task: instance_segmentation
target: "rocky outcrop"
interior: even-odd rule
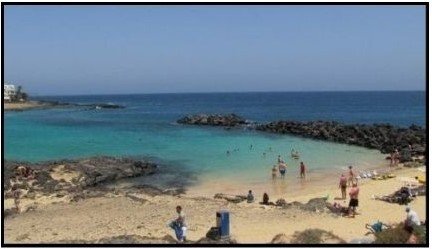
[[[81,186],[94,186],[98,184],[125,178],[135,177],[143,175],[147,175],[155,173],[157,169],[157,165],[153,163],[145,161],[135,160],[128,158],[118,158],[103,156],[105,157],[96,157],[78,161],[75,163],[70,163],[65,165],[65,170],[72,170],[80,172],[82,176],[78,180]]]
[[[222,115],[218,114],[213,115],[201,114],[197,114],[195,115],[189,115],[178,120],[177,119],[177,123],[183,124],[198,125],[221,126],[233,127],[234,126],[243,125],[247,124],[247,121],[243,118],[235,114]]]
[[[229,202],[235,203],[239,203],[246,200],[247,198],[247,196],[243,195],[231,195],[220,193],[218,193],[214,195],[215,200],[216,199],[224,199]]]
[[[419,126],[413,125],[408,128],[401,128],[386,124],[379,124],[369,125],[359,124],[347,125],[336,122],[314,121],[309,122],[287,121],[278,121],[260,125],[256,129],[262,131],[275,133],[296,135],[316,139],[356,145],[373,149],[377,149],[384,153],[389,153],[397,149],[401,152],[402,160],[409,160],[412,156],[425,154],[426,136],[425,129]],[[411,151],[407,151],[410,144],[412,147]]]
[[[4,188],[7,192],[4,198],[13,198],[9,196],[12,184],[25,193],[24,198],[34,199],[36,195],[47,195],[59,197],[69,196],[71,201],[77,201],[91,197],[97,197],[105,195],[108,191],[112,191],[109,187],[105,187],[104,183],[113,183],[118,180],[128,178],[154,174],[158,170],[158,166],[154,163],[143,160],[137,160],[129,158],[119,158],[103,156],[77,160],[64,160],[35,163],[8,161],[3,165],[5,174],[3,180]],[[18,175],[17,167],[31,169],[31,173],[26,176]],[[182,193],[172,190],[166,191],[162,190],[158,190],[158,194],[177,194]],[[72,178],[67,180],[63,178],[54,177],[55,175],[68,175]],[[142,188],[139,192],[146,192],[146,188]],[[156,191],[152,189],[152,194]]]

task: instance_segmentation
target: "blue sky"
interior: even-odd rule
[[[136,93],[182,92],[303,91],[396,90],[425,90],[425,6],[419,6],[5,6],[4,59],[5,81],[22,85],[30,94],[39,95]]]

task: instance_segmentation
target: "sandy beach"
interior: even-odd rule
[[[51,104],[38,101],[28,101],[24,102],[12,103],[4,102],[3,104],[4,110],[7,111],[20,111],[34,109],[41,108],[45,108],[51,106],[49,105]]]
[[[401,188],[406,180],[422,174],[419,168],[405,168],[401,167],[393,172],[397,177],[385,180],[360,180],[359,214],[354,218],[347,218],[324,211],[307,211],[296,208],[285,208],[261,205],[257,202],[250,204],[243,202],[235,204],[222,199],[214,199],[207,189],[201,195],[195,190],[193,194],[186,193],[177,196],[167,195],[152,195],[123,190],[108,192],[102,195],[73,202],[66,196],[37,196],[33,199],[23,197],[21,203],[23,212],[4,219],[5,243],[83,243],[101,240],[118,236],[131,235],[154,240],[157,243],[171,243],[165,239],[174,234],[166,224],[175,217],[175,206],[182,205],[187,216],[188,230],[187,238],[191,241],[196,241],[205,236],[206,232],[216,223],[215,213],[223,208],[230,211],[231,236],[239,243],[268,243],[278,234],[282,233],[290,237],[297,231],[302,231],[309,228],[319,228],[331,232],[348,242],[354,239],[363,238],[366,231],[365,224],[379,220],[387,224],[398,223],[404,220],[406,215],[404,206],[371,199],[371,195],[388,195]],[[335,201],[347,206],[348,201],[332,200],[340,195],[339,189],[333,184],[329,186],[322,186],[323,191],[314,191],[308,194],[302,192],[298,195],[291,193],[280,196],[269,196],[274,203],[279,197],[283,197],[288,202],[298,201],[304,203],[313,198],[329,195],[329,202]],[[409,204],[418,214],[421,220],[426,219],[426,196],[418,196]],[[72,172],[64,172],[60,166],[52,171],[52,177],[68,182],[77,176]],[[13,207],[13,199],[9,198],[5,200],[5,209]],[[263,193],[256,191],[256,199],[261,199]],[[149,239],[142,243],[152,243]],[[243,190],[236,194],[245,194]]]

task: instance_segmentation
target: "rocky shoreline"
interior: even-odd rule
[[[249,123],[243,118],[235,114],[219,115],[221,114],[209,114],[211,115],[205,114],[200,114],[196,115],[189,115],[177,120],[177,123],[182,124],[200,125],[219,126],[227,126],[232,127],[234,126],[245,125]]]
[[[162,189],[151,185],[143,184],[133,186],[123,187],[116,186],[117,182],[122,180],[147,176],[155,174],[161,174],[159,165],[147,160],[139,160],[131,158],[119,158],[104,156],[95,157],[73,160],[61,160],[36,163],[9,161],[5,161],[3,168],[4,172],[3,181],[3,185],[5,190],[4,199],[13,198],[13,192],[12,187],[15,186],[21,194],[20,198],[25,198],[30,200],[34,200],[35,204],[31,205],[21,212],[37,208],[37,199],[41,197],[51,197],[55,199],[73,202],[93,197],[100,197],[108,194],[123,195],[135,201],[141,202],[142,200],[133,194],[147,194],[152,196],[161,195],[179,195],[185,192],[184,188],[174,188]],[[6,209],[4,218],[16,214],[16,210],[10,210]]]
[[[389,124],[374,124],[370,125],[362,124],[345,124],[333,121],[311,121],[307,122],[291,121],[278,121],[262,124],[255,124],[235,114],[222,115],[220,114],[213,115],[203,114],[189,115],[178,120],[176,123],[192,125],[201,125],[231,127],[237,126],[238,127],[246,126],[259,131],[282,134],[287,134],[309,138],[360,146],[372,149],[376,149],[383,153],[391,153],[397,148],[401,154],[401,162],[411,161],[412,156],[424,156],[426,152],[426,132],[425,128],[415,125],[405,128],[393,126]]]

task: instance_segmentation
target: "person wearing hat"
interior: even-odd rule
[[[414,226],[419,226],[421,223],[417,213],[408,206],[407,206],[405,210],[407,214],[407,217],[405,221],[405,230],[406,230],[411,233],[413,232]]]

